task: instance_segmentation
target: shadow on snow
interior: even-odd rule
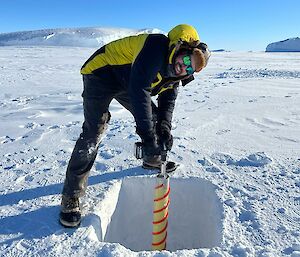
[[[4,217],[0,219],[1,235],[16,235],[16,237],[0,242],[0,245],[6,244],[9,245],[14,241],[23,239],[28,240],[38,238],[43,238],[54,234],[67,233],[71,235],[76,229],[65,229],[60,226],[58,222],[58,218],[60,207],[58,206],[42,206],[36,210],[22,213],[17,215]],[[62,190],[63,184],[54,184],[30,189],[26,189],[21,191],[9,193],[5,195],[0,195],[0,206],[11,205],[18,204],[21,200],[23,201],[36,199],[40,197],[58,194],[60,194]],[[136,167],[116,172],[106,173],[89,177],[89,185],[93,185],[117,179],[121,179],[130,176],[139,176],[152,174],[150,172],[139,167]]]

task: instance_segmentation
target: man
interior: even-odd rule
[[[80,224],[81,214],[79,203],[79,197],[83,195],[87,186],[87,177],[96,157],[100,141],[110,119],[109,104],[114,98],[134,115],[136,126],[136,132],[142,138],[144,156],[143,161],[143,167],[150,168],[160,168],[160,145],[165,144],[170,151],[174,140],[171,133],[172,116],[180,80],[183,86],[194,79],[193,73],[201,71],[207,64],[210,54],[206,44],[201,43],[197,32],[192,26],[183,24],[175,27],[166,36],[162,34],[143,34],[124,38],[110,43],[97,50],[84,64],[81,70],[83,77],[84,90],[82,94],[84,110],[84,121],[81,134],[77,141],[67,168],[66,177],[62,194],[62,206],[60,214],[60,223],[67,227],[75,227]],[[151,101],[151,96],[158,95],[157,106]]]

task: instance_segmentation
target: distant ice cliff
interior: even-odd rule
[[[267,46],[266,51],[267,52],[300,52],[300,38],[298,37],[294,38],[292,38],[277,42],[272,43]]]

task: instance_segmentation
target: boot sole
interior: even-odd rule
[[[66,221],[61,218],[59,220],[60,224],[66,228],[74,228],[79,226],[81,222],[81,220],[74,222],[70,222]]]
[[[176,170],[179,165],[171,161],[169,161],[166,166],[166,172],[169,173],[170,173]],[[151,166],[147,164],[143,163],[142,168],[149,170],[159,170],[160,172],[160,167]]]

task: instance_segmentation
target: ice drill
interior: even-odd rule
[[[170,192],[170,188],[169,177],[166,171],[167,159],[167,151],[164,145],[161,154],[161,161],[162,161],[160,174],[157,175],[154,196],[153,219],[152,242],[152,250],[165,250],[166,248],[167,233],[168,223],[168,209],[170,202],[170,197],[169,199]]]

